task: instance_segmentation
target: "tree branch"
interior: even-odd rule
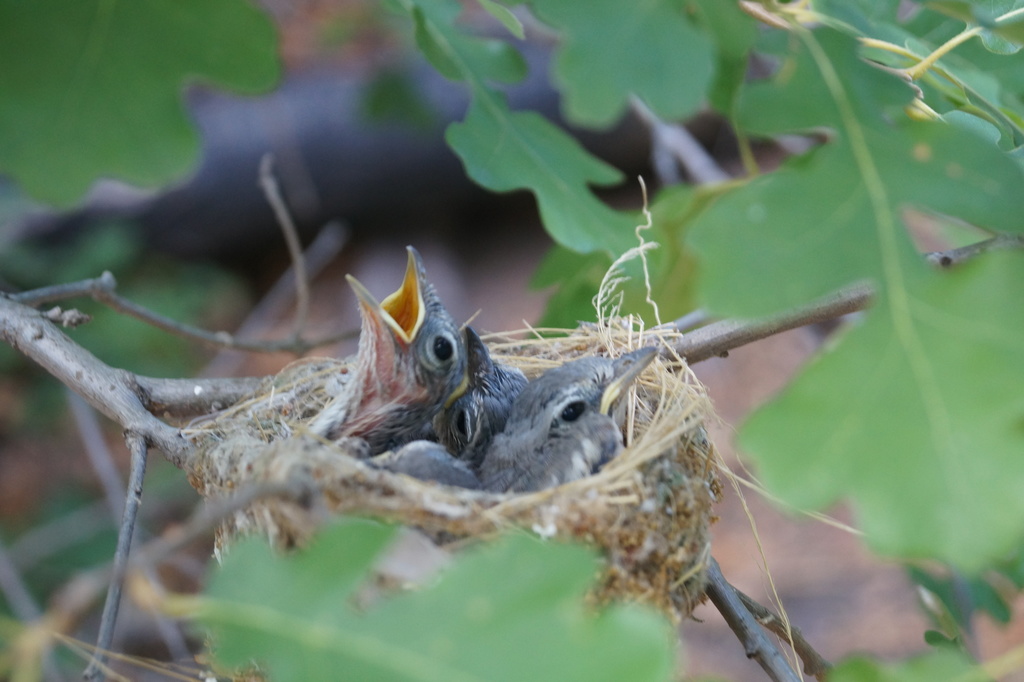
[[[801,678],[791,667],[781,652],[766,635],[753,618],[730,583],[725,579],[716,560],[712,556],[707,565],[708,584],[705,592],[743,645],[748,658],[754,659],[774,682],[802,682]]]
[[[166,379],[141,376],[134,376],[135,384],[138,389],[140,399],[145,408],[156,414],[179,418],[185,418],[205,414],[225,408],[252,394],[258,387],[262,379],[258,377],[228,378]]]
[[[683,167],[696,184],[722,182],[732,179],[684,126],[664,122],[644,103],[633,95],[630,99],[630,106],[650,130],[652,163],[655,168],[660,182],[664,185],[678,184],[681,180],[676,166],[676,162]]]
[[[230,497],[209,501],[182,527],[146,543],[130,556],[127,569],[151,570],[194,542],[208,535],[219,524],[235,513],[262,499],[279,498],[308,506],[317,492],[310,489],[305,480],[279,483],[259,483],[246,486]],[[58,591],[50,601],[48,612],[52,619],[53,627],[60,632],[69,632],[92,606],[114,575],[115,568],[112,562],[76,575]]]
[[[772,611],[733,586],[732,588],[736,593],[745,607],[757,621],[761,625],[779,637],[787,641],[791,639],[797,654],[803,662],[805,674],[823,682],[832,666],[807,641],[797,627],[784,623],[780,617]]]
[[[104,272],[100,277],[8,295],[10,300],[29,306],[35,306],[69,298],[87,296],[119,312],[133,317],[171,334],[194,340],[214,348],[226,348],[255,352],[287,352],[300,355],[316,347],[333,344],[351,337],[358,332],[345,332],[318,339],[308,340],[302,338],[262,341],[250,341],[237,339],[234,335],[224,331],[212,332],[178,321],[150,310],[116,293],[117,282],[111,272]]]
[[[251,337],[260,336],[262,332],[271,326],[271,322],[281,318],[284,312],[297,298],[297,270],[294,264],[285,271],[250,311],[245,319],[235,330],[235,336]],[[301,256],[308,278],[313,278],[338,256],[348,241],[350,231],[342,224],[333,220],[324,226]],[[234,374],[243,357],[241,352],[222,348],[202,371],[202,376],[225,376]]]
[[[1024,235],[1012,234],[999,234],[992,238],[945,251],[925,253],[925,258],[929,263],[942,267],[952,267],[983,253],[991,250],[1024,248]]]
[[[298,341],[301,337],[308,319],[309,303],[310,298],[307,272],[297,229],[292,219],[273,172],[273,154],[267,153],[262,157],[259,168],[259,184],[279,223],[290,255],[294,272],[296,295],[296,309],[291,340]]]
[[[774,316],[752,320],[724,320],[712,323],[687,333],[678,341],[672,350],[687,360],[691,365],[709,358],[726,354],[732,349],[794,328],[830,320],[865,308],[874,294],[872,288],[864,283],[847,287],[814,303]],[[666,349],[665,355],[672,353]]]
[[[95,408],[130,432],[138,435],[163,452],[172,463],[182,469],[193,450],[178,430],[164,423],[149,413],[141,399],[136,377],[128,371],[111,368],[72,340],[40,313],[5,296],[0,296],[0,335],[8,344],[34,361],[60,381],[80,395]]]
[[[113,564],[112,576],[101,618],[95,653],[82,676],[90,681],[104,679],[105,661],[112,642],[131,545],[142,495],[148,448],[145,438],[129,432],[126,437],[131,454],[131,462],[128,486]]]

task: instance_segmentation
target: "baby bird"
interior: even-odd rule
[[[310,423],[312,432],[328,439],[361,438],[367,442],[369,456],[390,450],[423,436],[436,413],[463,393],[466,385],[466,348],[458,327],[444,307],[426,278],[420,254],[409,246],[407,267],[401,287],[379,303],[366,288],[351,276],[346,277],[358,299],[362,323],[358,350],[350,378],[341,393],[333,398]]]
[[[495,436],[480,465],[479,478],[485,490],[496,492],[528,492],[555,486],[589,475],[618,454],[622,448],[622,433],[609,412],[614,402],[651,362],[657,353],[656,348],[645,348],[624,355],[615,360],[601,357],[583,358],[549,370],[524,388],[513,404],[504,430]]]
[[[465,461],[455,458],[440,443],[424,440],[416,440],[404,446],[397,452],[380,455],[369,460],[373,466],[397,473],[401,473],[425,481],[470,489],[478,489],[482,486],[476,474]]]
[[[519,369],[493,362],[486,346],[474,330],[467,326],[465,330],[465,344],[467,356],[467,385],[465,391],[434,417],[434,428],[439,442],[450,452],[468,464],[474,471],[478,469],[495,436],[504,429],[513,401],[527,384],[527,379]]]

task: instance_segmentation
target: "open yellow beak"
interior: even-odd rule
[[[425,303],[423,297],[421,278],[422,267],[419,255],[410,245],[408,251],[409,257],[403,282],[400,288],[380,302],[357,280],[349,274],[345,277],[359,300],[359,304],[375,323],[386,325],[403,344],[408,346],[416,336],[423,323],[425,316]]]
[[[407,247],[408,256],[407,267],[401,287],[384,299],[380,306],[387,315],[388,324],[407,345],[415,338],[425,319],[425,304],[423,296],[421,279],[423,269],[419,254],[412,246]]]
[[[658,352],[657,348],[648,347],[623,355],[615,361],[615,376],[602,393],[600,405],[600,413],[609,414],[613,404],[619,397],[646,368],[653,360]]]

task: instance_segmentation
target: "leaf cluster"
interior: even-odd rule
[[[463,5],[455,0],[393,0],[417,46],[442,75],[465,84],[472,96],[465,118],[448,128],[446,138],[474,181],[494,191],[529,190],[556,247],[535,277],[537,286],[557,286],[548,320],[582,315],[595,280],[615,256],[634,245],[639,214],[610,208],[594,191],[623,182],[622,173],[584,151],[573,137],[535,112],[511,110],[501,87],[521,80],[527,68],[515,41],[531,39],[538,22],[557,37],[550,69],[570,124],[605,129],[640,103],[665,122],[677,121],[709,108],[730,123],[746,176],[714,187],[667,188],[654,198],[652,237],[662,245],[649,262],[652,292],[666,314],[684,312],[695,302],[717,315],[762,316],[802,304],[854,282],[871,282],[876,298],[777,399],[756,413],[739,435],[768,488],[791,506],[813,509],[848,500],[871,547],[888,556],[945,561],[972,580],[1017,555],[1024,532],[1024,306],[1024,262],[1019,252],[985,253],[950,270],[927,266],[920,252],[1024,232],[1024,98],[1024,3],[1020,0],[817,0],[725,2],[721,0],[654,0],[637,5],[606,0],[529,0],[523,8],[490,0],[479,3],[508,30],[508,37],[481,37],[461,21]],[[181,175],[196,156],[196,137],[182,112],[180,87],[197,79],[248,92],[269,87],[279,71],[270,19],[243,0],[132,3],[0,0],[0,168],[38,199],[68,205],[102,175],[157,186]],[[262,617],[285,617],[254,637],[279,636],[293,625],[310,635],[289,661],[269,663],[278,675],[331,669],[334,655],[387,650],[382,633],[401,637],[404,655],[351,662],[402,676],[429,658],[460,672],[480,670],[460,638],[483,641],[471,608],[452,585],[461,580],[470,592],[533,551],[513,542],[465,560],[433,590],[386,601],[362,618],[334,603],[317,611],[303,577],[262,576],[292,588],[271,615],[244,601],[261,587],[236,574],[214,589],[239,603],[216,603],[208,614],[229,644],[231,627],[258,631]],[[522,580],[504,582],[532,606],[527,614],[487,583],[488,605],[502,615],[489,623],[540,647],[607,642],[608,631],[629,638],[634,616],[618,612],[602,621],[581,621],[577,603],[564,598],[581,590],[582,562],[568,557],[572,578],[547,565],[521,564]],[[336,583],[297,561],[311,582],[345,600],[384,540],[377,532],[351,525],[353,554],[328,556]],[[835,669],[835,679],[941,679],[961,673],[961,663],[943,653],[890,670],[857,660]],[[773,170],[759,168],[753,144],[790,143],[796,138],[804,144]],[[953,620],[965,623],[974,608],[999,609],[977,582],[977,598]],[[453,629],[435,638],[425,613],[443,608]],[[625,310],[638,312],[642,295],[628,290]],[[661,637],[646,625],[638,652]],[[550,641],[538,641],[528,624],[542,622]],[[916,575],[940,596],[950,592],[924,574]],[[660,650],[645,669],[663,674]],[[553,621],[581,639],[565,643]],[[225,644],[229,661],[248,655]],[[602,654],[592,660],[620,671]]]

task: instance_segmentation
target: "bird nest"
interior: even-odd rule
[[[520,528],[544,537],[583,541],[600,549],[606,561],[603,575],[591,595],[599,603],[625,598],[654,605],[678,621],[689,615],[704,591],[704,565],[709,552],[712,505],[721,495],[714,464],[715,455],[704,428],[711,412],[706,393],[683,360],[670,350],[679,334],[660,331],[639,332],[628,320],[617,320],[519,341],[507,335],[485,337],[494,359],[521,369],[530,378],[567,361],[588,355],[616,356],[643,345],[660,345],[663,350],[636,382],[625,401],[624,450],[596,474],[552,488],[524,494],[487,493],[429,483],[377,468],[346,453],[344,442],[327,442],[308,431],[307,425],[344,381],[349,368],[344,361],[325,358],[301,359],[268,379],[252,397],[189,430],[199,447],[188,471],[190,483],[206,498],[226,496],[251,486],[304,482],[318,490],[314,505],[271,496],[258,500],[226,522],[218,532],[218,549],[239,535],[263,534],[279,548],[304,544],[327,509],[330,513],[366,515],[416,526],[441,544],[490,537],[509,528]]]

